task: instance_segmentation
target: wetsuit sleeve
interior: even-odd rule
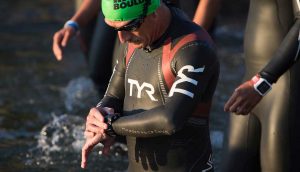
[[[273,58],[271,60],[259,73],[262,77],[266,79],[271,83],[273,83],[277,81],[279,77],[291,67],[299,58],[299,40],[300,22],[300,18],[297,18],[294,24],[291,28],[278,49],[275,53]]]
[[[184,124],[191,115],[202,98],[209,86],[214,87],[215,88],[219,70],[219,63],[214,52],[204,44],[199,42],[195,42],[180,49],[176,54],[173,60],[173,66],[176,73],[176,78],[169,93],[169,96],[165,104],[146,111],[128,116],[121,117],[112,124],[113,128],[117,134],[126,136],[141,137],[152,137],[164,135],[171,135],[183,128]],[[213,86],[209,84],[213,82]]]
[[[114,109],[116,113],[121,113],[123,108],[124,93],[125,89],[124,88],[125,68],[125,55],[123,55],[118,58],[115,66],[105,94],[102,100],[98,103],[97,107],[109,107]]]

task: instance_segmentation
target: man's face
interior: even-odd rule
[[[105,22],[110,26],[114,28],[118,31],[118,35],[121,43],[125,43],[126,42],[131,43],[135,45],[135,48],[143,48],[151,44],[151,40],[150,31],[149,27],[147,27],[148,24],[147,17],[144,19],[137,19],[130,21],[110,21],[105,19]]]

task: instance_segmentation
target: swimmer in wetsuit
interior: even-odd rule
[[[256,172],[285,172],[289,171],[296,172],[300,171],[299,161],[300,145],[300,109],[296,99],[300,96],[300,81],[299,47],[300,13],[299,9],[300,4],[299,0],[251,0],[245,35],[246,73],[245,78],[246,82],[239,86],[235,91],[224,107],[225,111],[229,111],[235,113],[230,115],[230,119],[228,143],[228,151],[224,158],[225,164],[223,168],[224,172],[239,172],[243,171]]]
[[[171,2],[175,4],[187,14],[189,18],[193,20],[195,23],[206,29],[211,36],[214,36],[214,32],[216,23],[216,17],[218,13],[221,6],[221,0],[168,0]]]
[[[114,1],[102,0],[102,7],[106,23],[118,30],[118,35],[121,42],[126,43],[127,47],[124,55],[119,58],[106,93],[96,108],[92,108],[87,118],[85,134],[87,140],[82,150],[82,168],[86,167],[86,159],[93,146],[100,142],[104,144],[104,153],[106,153],[113,140],[112,136],[116,135],[125,136],[127,141],[129,162],[128,171],[133,172],[151,171],[172,172],[186,172],[213,171],[212,156],[208,121],[213,94],[217,83],[219,71],[219,64],[212,41],[206,31],[186,18],[178,8],[168,7],[159,0],[151,0],[151,6],[148,2],[119,10],[112,10]]]

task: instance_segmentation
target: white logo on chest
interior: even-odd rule
[[[184,70],[187,70],[187,72],[202,73],[204,71],[205,67],[194,69],[194,67],[190,65],[185,65],[187,66],[183,66],[179,71],[177,76],[181,78],[180,79],[174,82],[171,88],[169,93],[169,97],[172,97],[175,92],[181,93],[186,95],[192,98],[194,97],[194,93],[191,92],[183,89],[177,88],[177,85],[184,82],[188,82],[194,85],[197,85],[198,83],[199,82],[193,79],[188,77],[184,74],[183,73]]]
[[[137,80],[129,79],[128,77],[128,82],[130,85],[130,95],[131,97],[133,93],[133,89],[134,85],[135,85],[137,89],[137,98],[141,98],[141,94],[144,89],[145,91],[148,95],[152,101],[159,101],[153,97],[153,95],[155,92],[154,88],[151,84],[144,82],[143,82],[141,86]]]

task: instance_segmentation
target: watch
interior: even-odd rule
[[[262,96],[266,95],[272,88],[272,86],[266,79],[262,78],[258,75],[257,75],[253,77],[252,80],[254,84],[254,86],[253,84],[255,90]]]
[[[109,114],[104,117],[104,123],[106,123],[108,127],[107,128],[105,131],[106,134],[112,137],[116,137],[117,135],[114,130],[112,126],[112,123],[117,120],[120,116],[120,114],[116,113],[114,114]]]

